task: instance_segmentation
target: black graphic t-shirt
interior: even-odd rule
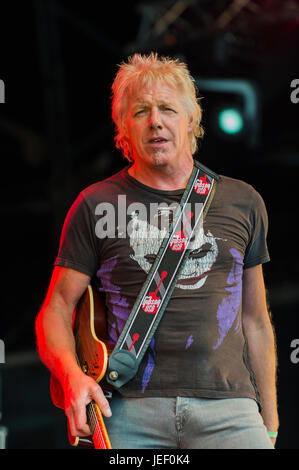
[[[246,341],[242,329],[242,277],[244,269],[269,261],[266,239],[268,222],[266,210],[261,196],[248,183],[221,175],[216,192],[205,221],[199,225],[192,243],[192,251],[183,269],[162,319],[139,368],[137,375],[119,391],[127,397],[158,396],[181,396],[215,398],[250,397],[259,401],[254,375],[250,365]],[[66,218],[62,233],[59,252],[54,265],[72,268],[99,280],[101,287],[106,293],[108,327],[111,340],[116,342],[153,262],[184,190],[166,191],[154,189],[139,182],[130,176],[126,168],[106,180],[94,184],[82,191],[72,206]]]

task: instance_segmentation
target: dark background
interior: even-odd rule
[[[206,134],[197,158],[217,172],[245,180],[260,192],[267,206],[269,217],[268,244],[272,261],[263,267],[277,339],[278,361],[278,394],[281,425],[277,445],[281,449],[299,448],[298,364],[291,362],[291,341],[299,337],[298,307],[297,202],[299,151],[299,105],[291,102],[291,81],[299,76],[299,5],[297,1],[276,0],[235,1],[231,0],[195,1],[100,2],[91,0],[80,2],[60,0],[12,0],[0,6],[0,77],[5,83],[5,104],[0,104],[0,141],[1,169],[0,204],[2,247],[2,296],[0,337],[5,343],[5,364],[0,364],[0,378],[2,418],[0,425],[7,428],[6,447],[10,449],[68,448],[63,412],[52,406],[49,394],[49,375],[36,354],[34,321],[47,289],[58,244],[61,227],[68,208],[82,188],[117,171],[126,164],[121,155],[114,147],[114,130],[110,114],[110,88],[119,63],[132,53],[156,51],[162,54],[184,58],[195,78],[247,80],[254,88],[259,99],[255,117],[247,123],[241,138],[229,139],[217,131],[214,113],[221,104],[237,105],[244,110],[244,101],[238,93],[210,92],[198,86],[202,100]]]

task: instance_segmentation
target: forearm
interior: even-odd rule
[[[276,355],[275,338],[272,326],[270,321],[256,329],[245,329],[245,334],[247,339],[251,364],[254,372],[260,396],[262,409],[261,412],[264,422],[268,430],[273,431],[277,431],[279,424],[277,409],[276,375],[277,362]]]
[[[62,315],[54,308],[48,305],[42,309],[37,318],[36,323],[37,346],[42,361],[47,367],[58,379],[63,386],[67,376],[80,370],[77,363],[75,349],[75,344],[71,322],[66,321]]]

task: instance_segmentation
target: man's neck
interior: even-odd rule
[[[193,167],[193,159],[192,157],[179,168],[163,167],[152,168],[152,167],[137,165],[136,162],[130,167],[128,171],[130,175],[138,181],[146,185],[156,189],[168,191],[185,188],[190,177]]]

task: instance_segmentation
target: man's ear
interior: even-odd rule
[[[123,134],[127,137],[128,137],[127,122],[125,118],[122,122],[122,126]]]
[[[193,128],[193,117],[191,116],[192,117],[188,117],[188,122],[187,127],[188,133],[192,132]]]

